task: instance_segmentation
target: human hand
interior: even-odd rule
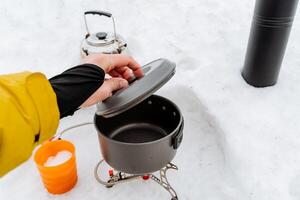
[[[93,54],[88,56],[82,61],[85,63],[95,64],[101,68],[112,77],[117,77],[122,78],[128,80],[134,75],[138,78],[143,76],[143,72],[140,66],[132,57],[121,54]]]
[[[100,88],[93,94],[80,106],[81,108],[90,106],[98,102],[106,99],[111,96],[114,91],[121,89],[128,86],[128,81],[134,77],[134,76],[138,78],[143,76],[143,72],[140,65],[131,57],[125,55],[119,54],[93,54],[86,57],[83,62],[85,63],[94,64],[102,68],[105,72],[105,73],[109,74],[112,78],[106,79]]]

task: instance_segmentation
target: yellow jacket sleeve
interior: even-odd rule
[[[26,72],[7,75],[0,75],[0,177],[20,164],[25,161],[30,157],[32,151],[36,145],[49,138],[55,133],[58,126],[59,118],[59,112],[57,104],[56,96],[50,84],[44,75],[40,73],[33,73]]]

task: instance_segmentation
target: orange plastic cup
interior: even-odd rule
[[[72,189],[75,185],[77,181],[77,172],[75,154],[75,148],[72,143],[65,140],[57,140],[53,141],[48,141],[42,144],[40,148],[35,152],[34,159],[36,164],[45,187],[49,193],[56,194],[61,194],[66,192]],[[55,156],[59,151],[69,151],[72,155],[70,159],[63,163],[55,166],[44,166],[44,164],[50,156]]]

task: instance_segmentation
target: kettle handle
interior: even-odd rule
[[[113,24],[114,37],[115,39],[113,40],[117,40],[116,33],[115,22],[113,17],[111,13],[103,11],[90,10],[92,11],[88,11],[84,12],[84,18],[85,26],[87,31],[86,38],[90,36],[89,28],[88,27],[87,22],[86,15],[90,15],[88,14],[94,15],[105,16],[109,18],[112,18]]]
[[[113,14],[103,11],[98,11],[94,10],[92,11],[88,11],[84,12],[84,15],[87,15],[89,14],[96,15],[94,14],[98,15],[102,16],[102,15],[110,18],[112,15]]]

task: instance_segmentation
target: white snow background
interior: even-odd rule
[[[257,89],[246,84],[239,74],[243,64],[253,11],[255,1],[227,0],[151,0],[54,0],[50,1],[20,0],[0,0],[0,74],[27,70],[44,72],[49,78],[80,62],[79,47],[85,33],[83,12],[87,10],[104,10],[112,12],[116,20],[117,30],[127,40],[131,53],[142,65],[157,58],[164,57],[177,63],[177,74],[158,93],[172,100],[180,107],[185,118],[184,140],[173,162],[179,167],[179,171],[169,172],[169,179],[181,199],[229,199],[265,200],[300,199],[300,48],[299,44],[300,24],[300,15],[296,16],[278,84],[271,88]],[[134,181],[128,184],[121,184],[108,189],[97,183],[93,175],[94,166],[101,158],[96,130],[91,126],[73,130],[63,137],[75,143],[79,181],[73,190],[63,195],[50,195],[44,188],[32,158],[5,176],[0,179],[0,199],[126,199],[136,200],[141,199],[170,199],[169,194],[152,181]],[[74,116],[61,120],[59,130],[75,124],[93,120],[94,108],[78,111]],[[112,27],[108,18],[88,17],[91,32],[108,30]]]

